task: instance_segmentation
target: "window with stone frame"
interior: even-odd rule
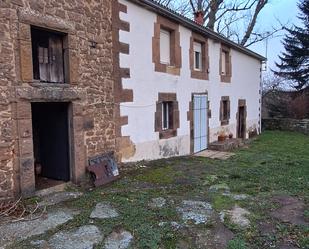
[[[33,76],[34,80],[41,82],[48,83],[65,83],[64,57],[64,52],[63,43],[65,36],[65,34],[57,32],[54,32],[32,26],[31,29],[32,53],[33,71]]]
[[[201,71],[202,69],[202,44],[198,42],[194,42],[194,70]]]
[[[204,80],[208,80],[209,76],[209,67],[208,46],[208,42],[207,38],[206,38],[201,35],[194,33],[192,33],[190,41],[190,61],[191,77],[194,78]]]
[[[176,75],[180,75],[181,61],[181,55],[180,38],[179,25],[161,16],[157,16],[157,21],[154,25],[154,33],[152,45],[152,53],[153,61],[155,65],[155,72],[162,72],[171,74]]]
[[[158,100],[156,104],[155,121],[155,131],[160,133],[159,134],[159,138],[162,139],[166,139],[172,137],[177,136],[177,130],[179,127],[179,111],[177,98],[175,93],[159,93],[158,96]]]
[[[223,45],[221,45],[220,54],[220,72],[221,82],[231,83],[232,72],[231,57],[231,52],[230,48]]]
[[[220,108],[220,117],[221,125],[225,125],[229,124],[230,114],[230,101],[229,96],[223,96],[221,97]]]

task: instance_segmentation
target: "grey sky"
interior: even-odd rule
[[[297,17],[299,11],[297,6],[298,0],[270,0],[270,3],[265,7],[259,17],[258,24],[258,28],[261,30],[266,30],[271,29],[272,25],[276,25],[278,19],[285,25],[288,21],[290,26],[293,24],[301,24]],[[278,61],[278,56],[284,49],[281,42],[284,36],[285,32],[280,32],[279,37],[271,38],[268,41],[268,68],[275,68],[275,61],[279,62]],[[249,48],[253,50],[264,56],[266,55],[266,41],[254,45]]]

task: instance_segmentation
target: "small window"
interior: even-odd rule
[[[194,69],[200,71],[202,70],[202,44],[197,42],[194,42]]]
[[[52,83],[64,83],[64,56],[63,43],[64,35],[56,32],[52,32],[33,27],[31,29],[32,48],[33,70],[34,79],[41,82]]]
[[[223,111],[223,120],[228,120],[229,119],[228,114],[228,100],[223,100],[222,103],[223,107],[222,105]]]
[[[164,102],[162,102],[162,130],[166,130],[173,129],[173,103],[168,101]]]
[[[223,96],[221,97],[220,108],[220,117],[221,125],[225,125],[229,124],[230,114],[230,100],[228,96]]]
[[[171,41],[170,39],[171,35],[169,31],[162,29],[161,28],[160,35],[160,61],[162,64],[166,64],[169,65],[170,63],[170,45]]]
[[[222,51],[221,56],[221,74],[225,76],[226,75],[227,75],[228,70],[228,66],[227,64],[229,55],[227,51]]]

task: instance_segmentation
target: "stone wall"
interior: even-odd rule
[[[0,4],[0,141],[0,199],[15,196],[19,194],[31,194],[34,190],[34,167],[32,137],[31,102],[69,102],[71,115],[70,132],[72,156],[71,161],[72,181],[77,182],[84,176],[88,158],[97,155],[115,150],[114,96],[112,42],[112,0],[91,0],[87,1],[71,0],[66,1],[50,0],[2,0]],[[49,30],[58,31],[66,34],[65,50],[67,61],[68,76],[65,83],[61,85],[50,85],[34,82],[33,77],[31,37],[30,29],[31,25]]]
[[[267,119],[263,119],[262,121],[262,124],[263,130],[276,130],[291,131],[295,131],[303,133],[309,135],[309,119],[290,119],[271,118]]]

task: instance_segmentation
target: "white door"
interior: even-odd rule
[[[193,96],[193,114],[194,118],[193,122],[194,126],[194,153],[207,149],[208,145],[208,114],[207,116],[208,110],[208,99],[206,94],[197,94]]]

